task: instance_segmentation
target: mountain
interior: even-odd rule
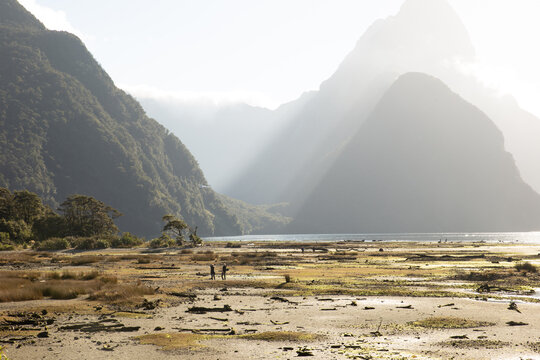
[[[301,207],[289,230],[302,233],[366,233],[389,232],[449,232],[526,231],[540,229],[540,196],[522,181],[511,155],[504,150],[503,136],[492,121],[481,111],[453,92],[438,79],[421,73],[407,73],[395,81],[316,187],[312,194]]]
[[[265,139],[273,135],[278,128],[278,124],[273,121],[273,111],[240,103],[217,104],[207,101],[185,101],[174,99],[137,96],[138,100],[148,114],[156,119],[173,133],[182,136],[186,145],[197,159],[209,183],[218,191],[226,187],[234,176],[244,168],[253,158],[256,153],[253,149],[264,143]]]
[[[120,229],[147,236],[157,235],[162,227],[161,217],[168,213],[183,217],[189,225],[198,226],[199,234],[208,235],[240,234],[242,230],[237,218],[227,208],[208,184],[195,159],[179,139],[154,120],[147,116],[138,102],[118,88],[77,37],[65,32],[49,31],[15,0],[1,0],[0,5],[0,185],[14,190],[27,189],[37,193],[55,207],[70,194],[79,193],[93,196],[117,209],[124,214],[118,221]]]
[[[511,97],[502,98],[479,82],[476,78],[461,71],[459,65],[475,62],[475,52],[464,25],[446,0],[406,0],[397,15],[375,22],[363,35],[332,76],[321,84],[319,91],[313,93],[308,101],[304,101],[297,112],[282,122],[287,125],[224,192],[228,195],[250,202],[259,203],[290,202],[294,205],[300,204],[310,196],[316,185],[325,174],[370,113],[381,97],[399,75],[409,72],[420,72],[432,75],[440,79],[466,100],[476,105],[492,119],[503,133],[506,149],[513,154],[521,175],[535,190],[540,191],[540,163],[537,158],[540,153],[540,120],[520,108]]]
[[[333,75],[320,85],[320,90],[311,96],[310,100],[290,119],[283,122],[289,124],[260,155],[225,193],[229,195],[249,202],[264,203],[285,201],[300,202],[310,193],[317,182],[324,174],[349,139],[355,132],[397,75],[405,71],[415,71],[414,67],[437,66],[456,54],[463,58],[471,58],[475,53],[459,18],[444,0],[408,0],[402,7],[397,16],[375,22],[359,40],[352,52],[347,56]]]
[[[302,98],[294,102],[289,107],[286,103],[274,111],[264,108],[241,103],[215,103],[203,100],[184,100],[167,97],[151,97],[144,93],[140,94],[134,93],[136,97],[149,115],[155,118],[163,125],[178,136],[182,136],[186,145],[196,157],[210,184],[218,191],[225,191],[242,171],[256,160],[256,155],[288,124],[284,123],[297,108],[302,106],[303,102],[310,96],[307,92]]]

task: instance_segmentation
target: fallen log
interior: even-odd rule
[[[189,308],[186,312],[197,314],[205,314],[208,312],[228,312],[233,311],[231,307],[228,305],[224,305],[223,307],[219,308],[213,308],[196,306]]]

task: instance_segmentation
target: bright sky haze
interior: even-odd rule
[[[169,96],[187,99],[207,98],[213,101],[240,101],[271,108],[295,99],[304,91],[314,90],[332,74],[363,33],[375,20],[396,14],[404,0],[292,0],[210,0],[200,1],[178,0],[18,0],[50,29],[69,31],[79,36],[119,87],[139,96]],[[540,49],[537,45],[537,36],[540,32],[540,0],[449,0],[467,28],[477,53],[477,63],[468,69],[488,85],[514,95],[523,108],[540,116]]]

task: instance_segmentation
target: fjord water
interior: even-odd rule
[[[293,234],[271,235],[252,235],[221,237],[208,237],[203,239],[206,241],[243,241],[247,242],[254,241],[298,242],[324,242],[347,241],[362,241],[371,242],[380,241],[385,242],[389,241],[432,242],[440,241],[457,242],[500,242],[509,243],[540,244],[540,232],[503,232],[481,233],[452,233],[407,233],[353,234]]]

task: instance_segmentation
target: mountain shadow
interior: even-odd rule
[[[1,0],[0,5],[0,185],[14,190],[27,189],[37,193],[54,207],[70,194],[79,193],[94,196],[125,214],[118,220],[119,228],[149,237],[158,234],[161,228],[161,218],[166,212],[183,217],[188,224],[198,227],[200,235],[214,234],[225,235],[240,234],[242,230],[238,220],[208,186],[206,180],[195,159],[178,138],[145,114],[138,102],[118,88],[77,37],[66,32],[50,31],[14,0]]]
[[[307,233],[447,232],[524,231],[540,229],[540,196],[522,181],[511,155],[505,151],[502,134],[486,115],[454,93],[438,79],[421,73],[409,73],[400,77],[386,93],[303,205],[289,228],[290,232]]]

